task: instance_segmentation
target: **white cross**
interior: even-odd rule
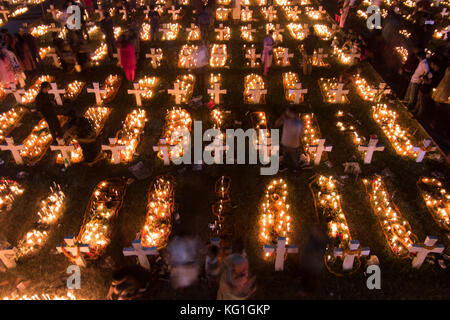
[[[213,143],[210,144],[205,147],[205,151],[210,152],[214,152],[214,162],[212,163],[219,164],[223,164],[223,155],[224,151],[228,151],[230,146],[222,144],[224,143],[223,139],[221,135],[215,137]]]
[[[283,52],[282,57],[283,57],[282,61],[282,65],[286,66],[289,65],[289,58],[293,58],[294,55],[293,54],[289,54],[289,48],[283,48]]]
[[[250,60],[250,64],[251,68],[257,67],[256,66],[256,59],[261,57],[261,54],[256,54],[256,50],[255,48],[251,48],[249,51],[249,53],[246,53],[245,57]]]
[[[323,60],[323,58],[329,57],[328,56],[328,54],[324,53],[323,52],[324,49],[323,48],[319,48],[317,53],[314,53],[313,58],[314,56],[317,60],[317,66],[319,66],[320,67]]]
[[[136,101],[137,106],[142,106],[142,102],[141,95],[142,94],[146,92],[146,90],[140,89],[139,84],[137,83],[133,83],[133,85],[134,89],[128,89],[128,94],[132,94],[135,95]]]
[[[172,151],[176,149],[178,147],[174,146],[167,145],[166,141],[167,140],[162,138],[162,139],[159,140],[159,144],[157,146],[153,146],[153,150],[158,153],[160,150],[162,153],[163,157],[164,165],[169,165],[170,163],[170,151]]]
[[[15,268],[16,266],[15,257],[16,259],[17,249],[14,247],[7,247],[3,249],[0,249],[0,259],[7,268],[10,269]]]
[[[258,82],[257,84],[256,82],[255,88],[251,89],[248,90],[251,95],[252,95],[254,99],[254,103],[256,104],[260,103],[261,98],[261,94],[262,95],[267,93],[267,89],[265,89],[261,88],[261,84]]]
[[[190,27],[186,28],[186,31],[189,32],[196,30],[194,29],[198,29],[198,27],[193,23],[191,23]]]
[[[93,88],[87,88],[87,92],[90,93],[94,93],[95,95],[96,103],[100,105],[101,103],[102,105],[102,99],[101,94],[106,94],[106,90],[104,89],[100,89],[99,83],[97,82],[93,82]]]
[[[274,17],[277,13],[277,10],[273,7],[271,5],[271,8],[270,6],[266,12],[268,16],[268,21],[271,22],[273,21]]]
[[[162,57],[163,56],[162,52],[157,52],[155,48],[150,48],[150,54],[147,54],[146,52],[145,56],[146,58],[150,58],[151,59],[151,63],[152,67],[156,69],[158,67],[158,63]]]
[[[225,89],[220,89],[220,83],[216,83],[218,82],[214,83],[214,88],[212,89],[208,89],[208,94],[210,94],[214,95],[214,101],[216,104],[220,104],[220,94],[226,94],[227,92],[227,90]]]
[[[445,7],[440,14],[441,14],[442,17],[444,18],[444,17],[449,15],[449,12],[448,12],[446,7]]]
[[[215,28],[214,30],[219,33],[219,40],[222,41],[223,41],[224,34],[227,29],[223,27],[223,26],[222,22],[219,26],[219,28]]]
[[[56,248],[59,253],[63,253],[63,247],[66,252],[67,252],[71,254],[74,262],[79,266],[84,267],[86,266],[86,263],[81,253],[86,253],[90,252],[90,250],[89,245],[85,244],[76,244],[75,237],[71,236],[73,237],[65,237],[63,242],[67,243],[63,246],[62,247],[59,243],[56,247]],[[78,256],[78,252],[80,253]]]
[[[356,256],[367,256],[371,253],[369,248],[363,248],[359,251],[360,244],[358,240],[351,240],[349,244],[349,248],[348,250],[344,250],[341,248],[335,248],[334,251],[334,255],[335,257],[339,256],[340,258],[344,257],[343,266],[343,270],[346,271],[351,271],[353,268],[354,260]]]
[[[391,94],[391,89],[389,89],[386,83],[380,83],[379,86],[377,94],[382,95]]]
[[[369,142],[367,146],[360,145],[358,146],[358,150],[361,151],[366,152],[364,160],[365,165],[366,164],[370,164],[373,156],[373,153],[377,151],[384,151],[385,147],[383,146],[377,146],[378,140],[379,139],[370,138]]]
[[[290,94],[294,94],[294,104],[300,104],[300,98],[304,96],[308,91],[308,89],[302,89],[302,84],[300,83],[296,83],[295,88],[288,89],[288,93]]]
[[[181,102],[181,96],[187,94],[187,89],[181,89],[179,88],[179,84],[180,83],[176,82],[174,84],[174,89],[169,89],[166,91],[170,94],[175,96],[175,102],[176,104],[180,104]]]
[[[278,237],[278,240],[276,249],[275,248],[274,246],[268,245],[264,245],[264,252],[267,253],[272,253],[276,250],[275,271],[283,271],[284,269],[284,263],[286,252],[289,253],[298,253],[298,247],[295,245],[290,245],[286,246],[286,238],[284,237]]]
[[[6,9],[2,6],[0,6],[0,14],[2,14],[5,21],[8,21],[8,18],[9,10]]]
[[[99,15],[99,20],[103,20],[104,18],[104,14],[101,4],[98,4],[98,9],[94,11]]]
[[[326,139],[318,139],[318,145],[312,145],[309,147],[309,151],[312,152],[316,152],[316,154],[314,159],[314,163],[315,165],[319,165],[321,160],[322,154],[325,150],[325,152],[329,152],[332,150],[333,146],[324,146]]]
[[[10,83],[10,88],[5,89],[5,93],[10,94],[8,93],[12,93],[13,94],[15,98],[17,103],[22,103],[22,95],[25,95],[25,90],[23,89],[17,89],[16,84],[14,83]]]
[[[57,15],[58,11],[54,6],[55,5],[50,5],[49,9],[48,9],[45,11],[51,13],[53,20],[58,20],[58,19]]]
[[[281,33],[285,31],[285,29],[281,29],[280,26],[280,24],[276,24],[275,28],[273,30],[275,40],[276,39],[278,39],[280,37]]]
[[[109,145],[102,145],[102,150],[109,151],[111,151],[112,155],[112,160],[113,164],[119,164],[120,162],[120,151],[127,149],[125,145],[118,145],[117,143],[117,139],[115,138],[109,138]]]
[[[336,89],[332,89],[331,88],[330,93],[335,93],[335,98],[334,103],[340,103],[342,97],[349,93],[349,90],[343,90],[344,84],[345,83],[338,83],[338,88]]]
[[[420,268],[429,253],[442,253],[445,248],[443,244],[435,244],[439,240],[434,236],[427,236],[423,245],[419,244],[414,244],[410,245],[408,249],[410,253],[416,253],[416,257],[412,260],[412,268]]]
[[[124,248],[123,251],[123,255],[126,256],[137,256],[140,264],[144,269],[150,270],[150,264],[147,257],[149,255],[157,255],[158,253],[156,249],[156,247],[142,247],[141,240],[133,240],[132,243],[132,248]]]
[[[171,19],[174,20],[178,19],[177,18],[177,14],[179,14],[181,10],[182,9],[178,9],[176,10],[174,6],[173,7],[172,5],[170,10],[168,10],[168,13],[172,15]]]
[[[434,151],[438,148],[434,147],[430,148],[430,150],[427,150],[431,143],[431,139],[424,139],[422,146],[414,146],[411,151],[418,152],[418,157],[417,155],[416,162],[418,163],[422,162],[427,152],[432,151]]]
[[[5,151],[10,151],[16,163],[16,164],[21,165],[23,164],[23,160],[20,151],[26,148],[25,147],[24,145],[14,145],[14,141],[12,137],[7,137],[4,139],[7,145],[0,145],[0,150]]]
[[[65,89],[58,89],[57,84],[53,82],[51,84],[50,82],[51,88],[48,92],[54,95],[57,105],[63,105],[63,102],[61,98],[61,95],[63,95],[67,92],[66,91]]]
[[[65,141],[62,139],[58,138],[56,139],[58,144],[57,146],[53,145],[49,146],[52,151],[60,151],[62,155],[64,162],[70,164],[71,160],[70,152],[74,151],[75,150],[75,146],[73,145],[65,145]]]
[[[447,26],[446,28],[441,31],[441,32],[444,36],[444,38],[442,39],[447,40],[448,36],[448,34],[450,31],[450,26]]]

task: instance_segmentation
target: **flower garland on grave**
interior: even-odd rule
[[[175,145],[176,147],[169,151],[169,158],[178,158],[182,156],[184,152],[183,146],[187,141],[184,140],[185,137],[180,137],[176,140],[172,139],[173,134],[178,131],[191,131],[192,119],[189,113],[184,109],[174,107],[172,110],[168,110],[165,120],[165,125],[163,131],[162,137],[166,140],[167,145],[174,147]],[[160,159],[164,158],[163,152],[161,149],[157,154]]]
[[[287,28],[290,34],[293,39],[301,41],[305,39],[307,35],[307,30],[304,29],[301,23],[289,23],[288,25],[287,23]]]
[[[121,130],[117,132],[116,136],[117,140],[117,144],[126,146],[126,150],[120,150],[119,157],[120,155],[120,161],[125,163],[130,162],[133,158],[135,151],[140,141],[140,138],[145,126],[146,120],[146,111],[142,109],[135,109],[127,115],[124,122]]]
[[[28,110],[22,107],[14,107],[9,110],[1,114],[0,115],[0,142],[4,140],[5,137],[9,136],[9,135],[19,123],[20,122],[27,111]]]
[[[101,93],[101,98],[103,103],[108,103],[112,101],[115,97],[119,90],[122,82],[122,76],[115,74],[116,75],[110,74],[105,80],[102,86],[101,85],[101,89],[106,91],[105,93]]]
[[[80,81],[76,80],[68,84],[66,92],[64,95],[64,99],[69,101],[71,102],[75,101],[82,91],[86,83],[82,81]]]
[[[336,184],[336,180],[331,176],[327,177],[321,175],[314,178],[309,185],[310,190],[313,196],[317,222],[323,224],[327,224],[327,231],[332,244],[327,245],[326,252],[324,258],[324,262],[329,272],[337,276],[343,276],[342,269],[342,264],[341,260],[334,256],[334,248],[341,248],[346,252],[349,247],[349,243],[352,239],[346,218],[341,206],[341,196],[338,191]],[[353,269],[349,274],[353,274],[360,268],[361,264],[359,257],[356,257],[357,262]]]
[[[449,194],[441,181],[435,178],[425,177],[421,177],[417,182],[417,186],[424,201],[430,213],[437,225],[446,230],[450,232],[450,194]]]
[[[145,90],[145,92],[141,93],[141,97],[145,100],[149,100],[154,96],[155,92],[156,89],[160,82],[160,79],[156,77],[151,77],[143,76],[145,77],[139,80],[138,81],[139,90]]]
[[[53,76],[47,75],[42,75],[37,79],[31,87],[27,90],[22,98],[22,104],[26,104],[25,105],[33,103],[38,94],[40,90],[40,87],[43,82],[53,82],[55,78]]]
[[[250,90],[256,89],[257,84],[259,84],[260,88],[261,89],[265,89],[263,78],[259,75],[253,73],[246,76],[245,75],[244,82],[244,99],[245,103],[249,104],[253,104],[256,103],[252,94]],[[260,102],[258,103],[264,104],[265,102],[265,94],[261,94]]]
[[[195,58],[195,54],[198,49],[198,45],[190,45],[186,44],[181,47],[179,54],[178,64],[178,68],[192,68],[196,66],[197,62]]]
[[[175,188],[175,181],[173,177],[168,175],[156,177],[153,181],[148,192],[148,197],[147,214],[144,226],[141,231],[141,237],[142,245],[146,247],[154,246],[159,250],[165,247],[166,245],[172,229],[172,217],[174,206],[175,196],[174,192]]]
[[[298,74],[290,71],[282,74],[284,91],[285,91],[285,96],[286,100],[292,103],[294,103],[295,99],[295,94],[293,93],[289,93],[289,89],[294,89],[296,88],[296,84],[300,82],[300,80]],[[303,102],[304,98],[302,94],[302,96],[300,102]]]
[[[370,198],[370,202],[373,212],[377,217],[391,251],[400,258],[406,258],[409,256],[408,247],[418,241],[416,235],[412,232],[410,224],[402,216],[401,212],[391,200],[388,191],[383,182],[382,178],[379,176],[375,176],[371,179],[363,179],[366,192]]]
[[[23,194],[24,190],[18,182],[1,177],[0,180],[0,213],[2,213],[10,210],[15,199],[17,197]]]
[[[17,257],[22,257],[36,252],[45,244],[48,239],[51,227],[56,224],[59,219],[62,215],[64,210],[65,195],[61,190],[60,186],[55,184],[54,186],[50,188],[50,194],[45,199],[41,201],[37,215],[39,218],[37,222],[37,226],[26,234],[22,240],[18,243],[17,248],[18,250]]]
[[[330,90],[337,90],[338,88],[338,84],[339,82],[337,78],[333,78],[329,79],[320,78],[318,82],[319,82],[319,87],[321,91],[321,93],[325,102],[330,103],[334,103],[336,97],[336,93],[335,93]],[[342,104],[344,103],[347,104],[351,102],[349,100],[344,93],[341,97],[341,101],[338,102]]]
[[[77,237],[77,242],[89,245],[90,250],[86,257],[91,260],[97,259],[104,251],[110,242],[112,230],[112,222],[117,215],[122,205],[126,190],[127,185],[125,180],[117,178],[112,178],[100,182],[95,188],[92,194],[88,205],[86,209],[81,229]],[[79,257],[79,247],[77,247]]]
[[[210,60],[209,63],[211,68],[217,68],[224,67],[226,63],[227,59],[227,45],[225,44],[213,44],[211,50]]]
[[[290,206],[287,202],[288,191],[286,182],[282,178],[278,179],[272,180],[265,190],[265,194],[260,209],[261,213],[260,224],[260,241],[265,245],[272,245],[276,246],[278,237],[286,237],[286,244],[290,244],[290,237],[292,233],[292,227],[291,229],[292,220],[289,211]],[[266,253],[264,257],[269,257],[271,253]]]
[[[216,201],[211,205],[211,209],[214,219],[214,223],[212,228],[213,232],[213,237],[218,237],[221,242],[222,248],[231,247],[232,229],[232,225],[227,218],[230,214],[231,208],[230,201],[230,197],[231,177],[223,175],[215,183],[214,189],[216,197]]]
[[[302,135],[302,139],[304,151],[306,153],[310,156],[311,159],[314,159],[316,152],[310,150],[310,146],[317,145],[319,140],[321,136],[320,129],[317,122],[316,118],[313,113],[306,113],[301,115],[301,119],[304,126],[304,130]],[[322,153],[322,159],[327,162],[328,157],[328,153]]]
[[[219,21],[227,21],[229,17],[230,12],[231,14],[231,9],[229,8],[222,7],[218,7],[216,10],[216,20]]]

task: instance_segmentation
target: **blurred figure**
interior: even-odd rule
[[[12,35],[8,33],[8,29],[4,28],[2,28],[0,34],[0,43],[1,47],[6,47],[8,50],[13,51],[14,51],[15,47],[15,39]]]
[[[217,300],[246,300],[256,291],[255,282],[256,278],[254,276],[250,276],[249,271],[249,266],[247,258],[239,254],[235,253],[226,257],[222,263],[222,270],[220,278],[219,289],[217,295]]]
[[[36,39],[35,38],[28,30],[24,28],[20,28],[19,33],[28,46],[29,48],[34,61],[38,63],[42,61],[39,54],[39,50]]]
[[[152,5],[150,8],[149,17],[151,29],[150,31],[151,33],[150,37],[150,41],[154,41],[157,42],[159,38],[158,36],[159,32],[159,24],[160,16],[158,11],[156,11],[154,6]]]
[[[271,67],[273,54],[273,47],[275,44],[275,42],[273,38],[273,30],[270,30],[269,33],[264,39],[263,45],[262,62],[264,65],[264,75],[267,75],[269,68]]]
[[[211,287],[217,284],[218,279],[220,272],[219,247],[215,245],[211,244],[209,244],[209,245],[205,261],[205,276],[209,287]]]
[[[52,136],[54,141],[59,138],[63,138],[63,131],[61,127],[57,116],[56,109],[56,104],[51,96],[50,97],[49,91],[51,87],[49,82],[45,81],[46,82],[41,83],[41,88],[35,100],[35,106],[38,111],[48,124],[49,130]]]
[[[120,64],[123,70],[128,81],[133,81],[135,77],[136,61],[135,49],[132,44],[129,40],[126,35],[121,35],[120,39],[118,43],[119,59]]]
[[[9,60],[1,50],[0,52],[0,81],[3,87],[5,88],[9,88],[11,83],[15,83],[16,81],[15,77],[10,64]]]
[[[21,87],[25,87],[25,82],[26,76],[16,56],[13,52],[9,50],[5,47],[4,47],[0,50],[3,54],[8,60],[10,67],[11,70],[14,74],[15,81],[14,81],[16,84],[19,83]]]
[[[206,69],[209,64],[209,51],[205,41],[202,41],[200,45],[198,47],[196,52],[195,65],[195,70],[194,72],[196,77],[197,87],[198,94],[203,94],[205,90],[205,76],[207,71]]]
[[[113,59],[113,55],[115,50],[114,25],[112,19],[109,13],[109,11],[105,11],[104,13],[104,17],[105,18],[100,21],[100,27],[105,36],[105,41],[106,41],[109,60],[112,61]]]
[[[140,55],[140,40],[141,26],[141,22],[137,17],[133,17],[131,18],[131,22],[129,25],[129,32],[130,40],[133,46],[135,51],[136,61],[138,63]]]
[[[202,10],[198,16],[197,18],[197,22],[199,26],[201,34],[201,39],[204,41],[208,41],[209,37],[210,21],[211,21],[210,16],[207,10],[206,11],[206,6],[203,6]]]
[[[18,59],[24,71],[31,71],[36,69],[36,64],[34,59],[30,48],[28,44],[25,40],[20,34],[16,34],[16,43],[15,47]]]
[[[233,22],[236,26],[238,24],[240,20],[241,10],[241,0],[234,0],[234,5],[232,11],[232,16]]]
[[[319,38],[315,33],[314,27],[310,26],[308,35],[303,41],[302,61],[303,69],[303,74],[306,75],[310,76],[312,73],[312,59],[314,52],[315,48],[319,42]]]
[[[148,289],[150,282],[139,278],[142,278],[133,267],[126,267],[121,269],[114,272],[112,278],[112,282],[110,288],[106,297],[107,300],[131,300],[141,298]]]
[[[423,76],[429,73],[430,71],[429,65],[426,56],[425,52],[421,51],[423,52],[419,52],[417,56],[420,61],[413,75],[412,76],[404,99],[408,108],[411,108],[415,106],[420,85],[423,81]]]
[[[416,117],[421,117],[426,108],[429,112],[434,109],[433,106],[434,104],[431,96],[433,88],[436,88],[444,76],[444,70],[440,69],[439,65],[435,59],[430,59],[430,71],[422,77],[422,82],[419,88],[419,92],[417,98],[417,102],[415,106],[411,111]]]

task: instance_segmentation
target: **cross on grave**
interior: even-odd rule
[[[338,88],[336,89],[332,89],[331,88],[330,93],[335,93],[335,99],[333,103],[340,103],[342,97],[349,93],[349,90],[343,90],[344,84],[345,83],[338,83]]]
[[[294,56],[293,54],[289,54],[289,48],[283,48],[283,53],[282,58],[283,56],[282,63],[284,65],[288,65],[289,63],[289,58],[293,58]]]
[[[10,83],[10,88],[5,89],[5,93],[10,94],[8,93],[12,93],[13,94],[15,98],[17,103],[22,103],[22,95],[25,95],[25,90],[21,88],[22,89],[17,89],[16,84],[14,83]]]
[[[128,94],[132,94],[135,95],[136,101],[136,105],[138,106],[142,106],[142,102],[141,95],[142,94],[146,92],[146,90],[140,89],[138,83],[133,83],[133,85],[134,89],[128,89]]]
[[[217,51],[212,54],[212,58],[215,58],[220,59],[225,58],[227,57],[224,51],[223,47],[219,47],[218,46]]]
[[[251,68],[257,67],[256,66],[256,59],[261,57],[261,54],[256,54],[256,49],[252,48],[251,48],[249,53],[246,53],[245,58],[249,59],[250,60],[250,64]]]
[[[76,244],[75,237],[71,236],[73,237],[65,237],[64,239],[65,245],[61,246],[63,245],[57,244],[56,248],[59,253],[64,253],[64,251],[70,254],[70,255],[72,259],[77,265],[81,267],[85,267],[86,263],[81,253],[86,253],[90,252],[90,250],[89,245],[85,244]]]
[[[55,5],[50,5],[49,9],[46,10],[46,12],[51,13],[53,21],[54,20],[58,20],[58,19],[57,15],[59,11],[53,6]]]
[[[332,150],[333,146],[324,146],[326,139],[318,139],[318,145],[312,145],[309,147],[309,151],[313,152],[317,152],[316,153],[314,160],[314,164],[316,165],[319,165],[321,160],[322,154],[325,150],[325,152],[329,152]]]
[[[225,89],[221,89],[220,87],[220,83],[216,83],[218,82],[214,83],[214,88],[212,89],[208,89],[208,94],[210,94],[214,95],[214,100],[215,104],[220,104],[220,94],[226,94],[227,92],[227,90]]]
[[[442,39],[447,40],[449,31],[450,31],[450,26],[447,26],[446,28],[441,31],[441,32],[444,36],[444,38]]]
[[[298,6],[293,6],[295,7],[291,8],[291,12],[295,15],[298,16],[299,12],[300,14],[300,9],[299,11]]]
[[[14,247],[9,246],[0,250],[0,261],[2,261],[6,268],[11,269],[16,267],[16,263],[15,260],[17,252],[17,249]]]
[[[106,90],[104,89],[100,89],[99,83],[97,82],[93,82],[93,88],[87,88],[87,92],[89,93],[93,93],[95,94],[96,104],[100,105],[101,103],[102,105],[102,99],[101,94],[106,94]]]
[[[162,54],[161,52],[157,53],[155,48],[150,48],[150,54],[147,54],[146,52],[145,56],[146,58],[150,58],[151,59],[151,63],[152,67],[156,69],[158,66],[158,61],[162,58]]]
[[[268,21],[271,22],[274,20],[274,16],[277,14],[277,10],[273,7],[272,6],[268,8],[267,13],[268,17]]]
[[[137,256],[140,264],[144,269],[150,270],[150,264],[147,257],[149,255],[155,255],[159,254],[155,247],[142,247],[141,240],[133,240],[132,243],[132,248],[124,248],[123,251],[123,255],[126,256]]]
[[[118,145],[117,142],[117,138],[109,138],[109,145],[102,145],[102,150],[107,151],[111,151],[112,155],[112,162],[115,164],[119,164],[120,162],[120,151],[126,149],[126,146],[124,145]]]
[[[174,5],[173,7],[172,5],[170,10],[168,10],[168,13],[172,15],[171,19],[174,20],[178,19],[177,18],[177,14],[179,14],[181,10],[182,9],[175,9]]]
[[[295,88],[288,89],[288,93],[290,94],[294,94],[294,104],[300,104],[300,98],[304,96],[308,91],[308,89],[302,89],[302,84],[300,83],[296,83]]]
[[[328,56],[328,54],[322,52],[325,50],[323,48],[319,48],[317,53],[314,53],[313,56],[314,57],[317,59],[317,64],[320,68],[321,62],[322,64],[323,58],[329,57]]]
[[[276,248],[274,246],[268,245],[264,245],[264,252],[267,253],[273,253],[276,249],[275,270],[276,271],[283,271],[284,269],[284,263],[286,252],[289,253],[298,253],[298,247],[295,245],[290,245],[286,246],[286,238],[284,237],[278,237],[278,240]]]
[[[6,21],[8,21],[8,18],[9,10],[4,8],[3,6],[0,6],[0,14],[4,15],[3,16],[3,19]]]
[[[123,7],[117,11],[120,13],[122,13],[122,20],[127,20],[127,12],[125,8]]]
[[[223,41],[223,37],[226,30],[226,28],[224,28],[222,22],[220,25],[219,23],[219,28],[215,28],[214,31],[219,33],[219,40],[222,41]]]
[[[20,153],[21,150],[25,149],[25,145],[14,145],[14,139],[11,137],[6,137],[5,139],[6,145],[0,145],[0,150],[5,151],[10,151],[16,163],[16,164],[21,165],[24,163]]]
[[[219,164],[223,164],[223,155],[224,151],[228,151],[229,150],[229,146],[224,144],[223,138],[220,136],[216,136],[214,139],[213,143],[210,144],[205,147],[205,151],[212,152],[214,152],[214,162],[212,163]]]
[[[164,138],[160,139],[158,145],[154,146],[153,145],[153,150],[158,153],[160,150],[162,153],[163,157],[164,165],[169,165],[170,163],[170,152],[174,150],[176,150],[177,147],[175,146],[171,146],[167,144],[166,139],[162,139]]]
[[[442,253],[445,248],[443,244],[436,244],[438,238],[434,236],[427,236],[423,244],[414,244],[410,245],[408,249],[410,253],[416,253],[416,255],[412,261],[412,268],[420,268],[429,253]]]
[[[443,19],[444,17],[449,15],[449,13],[446,7],[444,8],[443,9],[441,13],[440,13],[442,17]]]
[[[341,248],[335,248],[334,251],[334,256],[344,258],[343,265],[343,270],[346,271],[351,271],[353,268],[354,260],[356,256],[360,257],[361,256],[368,256],[370,253],[370,249],[366,247],[366,248],[359,249],[360,245],[359,241],[357,240],[350,240],[349,246],[349,250],[344,250]]]
[[[169,24],[164,24],[163,23],[162,28],[159,29],[163,32],[164,36],[165,35],[172,30],[170,29]]]
[[[75,146],[73,145],[66,145],[64,140],[59,138],[56,139],[58,144],[57,146],[53,145],[49,146],[52,151],[60,151],[62,155],[64,162],[64,163],[68,163],[70,165],[71,160],[70,153],[71,152],[75,150]]]
[[[257,84],[256,82],[255,88],[251,89],[248,90],[251,95],[252,95],[254,99],[254,103],[258,104],[259,102],[260,104],[261,96],[262,94],[266,94],[267,93],[267,89],[265,89],[261,88],[261,84],[258,82]]]
[[[417,152],[418,152],[418,157],[417,155],[416,162],[418,163],[422,162],[427,152],[432,151],[434,151],[438,148],[434,147],[430,147],[431,143],[431,139],[427,139],[429,138],[425,139],[424,139],[421,146],[413,146],[412,151]]]
[[[308,24],[304,24],[302,30],[303,28],[303,31],[307,37],[309,34],[309,26]]]
[[[190,27],[186,28],[186,31],[189,32],[190,32],[198,28],[193,22],[192,24],[191,22]]]
[[[103,20],[104,18],[104,14],[103,9],[101,5],[102,4],[98,4],[98,9],[95,10],[95,13],[99,15],[99,20]]]
[[[51,88],[48,92],[51,94],[53,94],[57,105],[63,105],[63,101],[62,100],[61,95],[63,95],[67,92],[66,91],[65,89],[58,89],[57,84],[53,82],[51,84],[50,82]]]
[[[166,91],[170,94],[175,96],[175,102],[176,104],[180,104],[181,102],[181,96],[187,94],[187,89],[180,89],[179,87],[179,83],[177,82],[174,83],[174,87],[173,89],[169,89]]]
[[[353,60],[360,57],[361,55],[362,54],[358,53],[358,50],[354,45],[351,50],[350,51],[350,52],[345,53],[346,55],[350,57],[350,62],[353,62]]]
[[[252,29],[252,25],[250,23],[249,25],[248,23],[247,28],[248,29],[244,30],[250,33],[250,37],[251,37],[253,32],[256,32],[256,29]]]
[[[383,83],[380,83],[377,91],[377,95],[381,95],[380,96],[384,95],[391,94],[391,89],[386,85],[388,84],[381,82]]]
[[[358,148],[359,151],[366,152],[364,160],[365,165],[366,164],[370,164],[373,156],[373,153],[377,151],[384,151],[385,147],[383,146],[377,146],[378,140],[379,139],[370,138],[369,142],[367,146],[359,145]]]
[[[285,29],[281,29],[280,26],[280,24],[276,24],[274,30],[273,28],[273,33],[274,39],[278,39],[280,37],[281,33],[285,31]]]

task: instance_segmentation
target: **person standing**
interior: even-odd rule
[[[196,54],[195,63],[196,61],[195,68],[195,73],[197,85],[198,94],[202,94],[204,92],[205,88],[205,80],[206,69],[209,64],[209,53],[208,48],[206,44],[206,41],[202,41],[200,45],[198,46]]]
[[[208,251],[205,260],[205,275],[207,282],[208,286],[210,287],[214,286],[217,282],[221,270],[220,265],[219,251],[219,247],[213,244],[209,244]]]
[[[303,65],[303,74],[306,75],[310,76],[312,73],[312,58],[314,53],[315,47],[319,42],[319,38],[315,33],[314,27],[310,26],[312,27],[309,27],[309,32],[308,36],[303,40],[302,65]]]
[[[8,60],[12,71],[14,74],[15,79],[15,83],[19,83],[21,87],[25,87],[25,82],[26,76],[16,56],[13,52],[9,50],[5,47],[4,46],[1,50]]]
[[[113,55],[116,48],[115,47],[114,42],[115,44],[114,31],[114,27],[112,19],[109,13],[109,11],[105,11],[104,16],[104,20],[103,18],[100,22],[100,27],[105,36],[105,40],[107,45],[108,56],[110,61],[113,61]]]
[[[132,44],[128,39],[126,35],[122,35],[118,43],[119,57],[119,61],[122,68],[128,81],[133,81],[135,77],[136,61],[136,57],[134,48]]]
[[[206,6],[203,6],[201,13],[199,14],[197,19],[201,34],[201,39],[204,41],[208,41],[209,37],[210,20],[210,16],[207,10],[206,11]]]
[[[5,88],[9,88],[11,83],[15,83],[16,81],[15,77],[10,64],[9,60],[1,50],[0,52],[0,81],[3,87]]]
[[[131,21],[129,28],[130,40],[134,48],[136,57],[136,62],[138,63],[139,62],[140,54],[140,49],[141,45],[140,42],[141,22],[137,17],[133,17],[132,16]]]
[[[150,8],[149,17],[151,29],[150,32],[151,32],[150,39],[153,43],[153,41],[156,42],[159,40],[159,25],[160,15],[158,11],[156,11],[154,6],[152,5]]]
[[[60,125],[57,115],[55,111],[56,105],[54,101],[51,97],[49,93],[50,87],[51,89],[50,83],[45,81],[46,82],[41,83],[41,87],[40,91],[36,97],[35,102],[36,108],[48,124],[49,130],[54,140],[58,138],[63,138],[63,131]]]
[[[30,49],[27,43],[24,39],[20,34],[16,34],[16,47],[17,56],[22,67],[25,71],[31,71],[36,69],[36,64]]]
[[[274,39],[273,38],[273,30],[270,30],[268,35],[264,38],[263,49],[262,58],[262,62],[264,65],[264,75],[267,75],[269,68],[271,67],[273,54],[273,47],[275,43]]]
[[[427,74],[430,70],[426,56],[424,51],[418,53],[419,63],[413,75],[412,76],[404,99],[408,108],[411,108],[415,106],[419,89],[419,85],[423,82],[423,76]]]
[[[19,33],[28,46],[29,48],[34,61],[40,64],[41,60],[39,53],[39,49],[35,38],[27,29],[21,28],[20,27],[19,32]]]
[[[302,121],[298,118],[297,113],[294,107],[289,107],[281,117],[275,121],[275,127],[279,127],[282,126],[281,149],[281,154],[283,158],[280,167],[280,172],[286,171],[288,168],[297,169],[300,155],[300,136],[303,131],[303,125]]]

